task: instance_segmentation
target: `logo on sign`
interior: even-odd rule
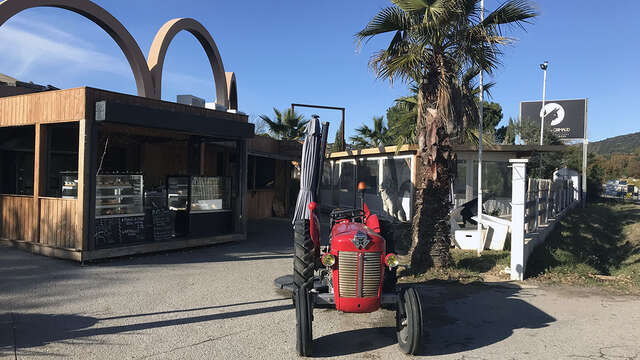
[[[555,126],[559,124],[564,120],[565,114],[565,110],[560,104],[556,103],[547,103],[544,107],[540,112],[540,117],[544,116],[545,120],[550,118],[551,122],[550,125]]]

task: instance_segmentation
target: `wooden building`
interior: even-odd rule
[[[265,136],[257,136],[248,141],[248,153],[247,210],[249,219],[253,219],[269,217],[287,217],[294,209],[300,184],[297,166],[301,160],[302,142],[290,140],[278,140]]]
[[[320,205],[329,209],[339,207],[346,208],[358,206],[357,182],[364,181],[367,185],[364,196],[368,206],[379,215],[393,217],[402,221],[410,221],[413,216],[413,199],[416,170],[417,145],[403,145],[335,152],[330,154],[324,164],[323,176],[320,187]],[[537,152],[557,152],[566,148],[561,145],[485,145],[483,151],[483,190],[487,195],[485,205],[491,210],[510,213],[511,189],[511,172],[509,159],[529,157]],[[455,208],[477,197],[477,183],[478,153],[477,146],[455,144],[453,148],[457,161],[457,174],[453,186],[453,199]]]
[[[248,139],[253,137],[253,126],[243,114],[195,107],[143,97],[128,95],[85,87],[0,98],[0,240],[35,253],[80,261],[203,245],[246,238]]]

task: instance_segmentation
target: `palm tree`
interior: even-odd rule
[[[448,217],[450,205],[449,190],[455,175],[455,160],[451,147],[451,138],[459,124],[455,115],[454,86],[461,73],[474,66],[490,74],[498,66],[501,53],[500,45],[510,44],[513,40],[502,35],[503,26],[509,24],[522,26],[537,14],[527,0],[508,0],[481,21],[479,0],[393,0],[393,5],[382,9],[356,36],[361,42],[382,34],[392,33],[393,37],[387,48],[376,52],[370,60],[370,66],[379,78],[395,81],[413,82],[418,87],[416,136],[418,145],[415,191],[415,212],[410,253],[412,271],[421,271],[429,266],[442,267],[451,264]]]
[[[373,116],[373,120],[374,124],[373,129],[369,128],[367,125],[363,125],[355,130],[358,135],[351,136],[350,140],[355,148],[381,147],[389,144],[390,138],[388,133],[389,129],[385,126],[383,116],[377,117]]]
[[[284,111],[284,113],[274,107],[273,109],[275,116],[275,120],[273,120],[266,115],[260,115],[260,117],[267,125],[271,134],[276,138],[282,140],[296,140],[304,137],[305,131],[305,127],[309,120],[305,120],[303,115],[297,113],[293,110],[289,108]]]
[[[477,129],[479,115],[478,110],[480,87],[473,80],[479,73],[478,68],[469,68],[458,77],[452,85],[452,93],[455,121],[458,127],[457,136],[457,143],[478,145],[478,133]],[[390,136],[397,145],[417,142],[416,135],[418,88],[413,81],[409,87],[411,95],[396,99],[395,104],[392,108],[392,115],[388,113]],[[491,144],[493,135],[489,127],[485,127],[484,134],[489,135],[483,138],[483,143]],[[492,82],[484,83],[483,89],[486,94],[490,96],[490,89],[496,84]]]
[[[417,86],[411,83],[410,88],[411,95],[402,97],[394,100],[395,104],[387,110],[387,114],[389,133],[392,142],[399,146],[405,144],[416,144],[416,138],[417,108]]]

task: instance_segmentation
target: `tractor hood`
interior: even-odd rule
[[[332,251],[376,251],[384,253],[385,251],[385,243],[382,237],[376,232],[364,224],[360,223],[349,222],[345,223],[339,223],[334,225],[331,235],[331,245]]]

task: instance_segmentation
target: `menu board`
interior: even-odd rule
[[[116,218],[120,220],[119,224],[120,230],[120,237],[121,243],[129,243],[142,242],[145,240],[144,235],[144,216],[137,216],[135,217],[124,217]]]
[[[169,210],[165,209],[152,209],[153,233],[153,241],[161,241],[171,239],[173,236],[174,229],[173,212]]]
[[[94,236],[95,238],[95,244],[96,248],[100,248],[107,247],[120,243],[119,228],[119,223],[118,218],[96,218],[95,223],[96,227]]]
[[[124,217],[102,218],[96,218],[96,223],[95,236],[94,234],[96,248],[102,248],[131,243],[143,242],[145,240],[144,233],[144,216],[136,216],[134,217]]]

